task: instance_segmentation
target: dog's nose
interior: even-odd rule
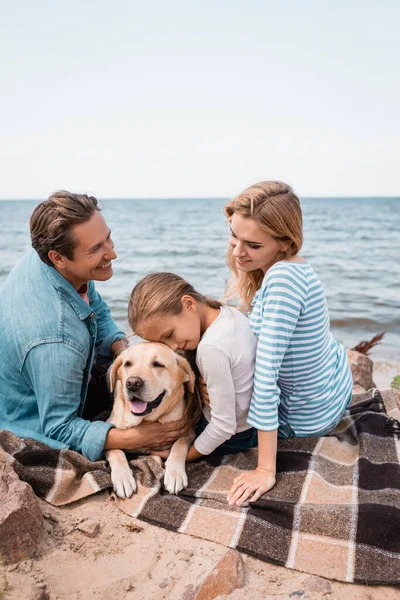
[[[131,391],[138,390],[142,387],[144,382],[143,381],[140,377],[129,377],[126,381],[126,388]]]

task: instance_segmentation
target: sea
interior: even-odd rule
[[[304,230],[304,244],[300,254],[313,266],[324,286],[331,322],[331,328],[335,338],[349,348],[384,331],[383,341],[371,351],[371,359],[391,363],[400,363],[400,198],[302,198]],[[97,288],[110,307],[113,315],[119,326],[128,332],[127,305],[132,288],[141,277],[150,272],[169,271],[177,273],[191,282],[201,293],[221,298],[230,274],[225,261],[230,230],[223,213],[224,199],[199,199],[103,199],[103,214],[111,230],[118,258],[114,262],[114,276],[107,282],[98,283]],[[30,247],[28,222],[33,209],[40,200],[1,200],[0,205],[0,287],[11,269]]]

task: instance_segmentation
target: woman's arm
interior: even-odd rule
[[[258,431],[258,467],[254,470],[245,472],[235,478],[228,495],[227,499],[229,504],[239,506],[249,499],[249,503],[255,501],[263,494],[268,491],[275,485],[276,467],[277,439],[277,430],[272,431]]]

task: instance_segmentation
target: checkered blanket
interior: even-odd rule
[[[168,529],[215,541],[276,564],[337,580],[371,584],[400,584],[400,424],[395,391],[372,391],[354,396],[350,407],[334,432],[329,437],[280,440],[278,445],[277,482],[274,488],[255,503],[246,507],[230,507],[226,502],[226,495],[234,478],[241,470],[254,468],[257,460],[256,450],[220,458],[211,458],[188,466],[189,487],[178,496],[169,495],[162,490],[163,471],[160,462],[150,457],[141,457],[129,462],[140,483],[138,492],[131,500],[117,501],[120,508],[130,515]],[[72,451],[54,450],[31,440],[22,440],[5,431],[0,431],[0,459],[10,462],[21,479],[31,484],[36,494],[52,504],[63,505],[111,486],[109,471],[105,462],[92,463]]]

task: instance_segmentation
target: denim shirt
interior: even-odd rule
[[[101,421],[91,422],[81,418],[86,396],[88,383],[95,352],[97,362],[110,360],[110,347],[114,341],[125,337],[111,317],[109,308],[95,289],[93,281],[88,284],[89,306],[80,296],[71,284],[54,268],[41,261],[36,251],[31,250],[12,270],[0,289],[0,428],[9,430],[19,436],[33,438],[55,448],[70,448],[81,453],[91,461],[98,460],[102,455],[107,434],[112,425]]]

